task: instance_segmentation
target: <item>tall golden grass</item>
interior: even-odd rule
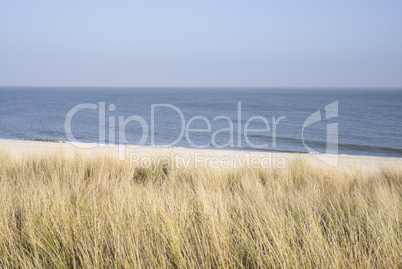
[[[0,151],[0,268],[101,268],[163,267],[174,268],[252,268],[256,267],[289,268],[307,267],[342,268],[401,268],[402,232],[401,212],[402,208],[402,167],[385,167],[379,172],[368,174],[358,170],[352,172],[314,167],[300,159],[295,160],[285,169],[244,169],[236,170],[190,169],[186,171],[176,168],[162,165],[151,168],[131,167],[129,161],[122,162],[107,156],[88,157],[81,155],[66,157],[61,152],[39,156],[28,156],[17,158],[6,152]]]

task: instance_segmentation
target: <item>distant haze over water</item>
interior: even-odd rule
[[[338,123],[339,154],[396,157],[402,157],[402,91],[386,89],[304,89],[204,88],[58,88],[0,87],[0,139],[33,140],[50,140],[67,141],[65,130],[66,116],[73,107],[82,104],[93,104],[99,108],[104,101],[105,108],[105,142],[109,143],[111,138],[118,142],[120,120],[135,115],[143,118],[150,129],[144,130],[137,120],[128,122],[125,127],[125,137],[129,143],[137,144],[147,131],[146,145],[152,144],[151,135],[151,105],[168,104],[180,110],[184,117],[186,125],[193,116],[200,116],[208,120],[212,126],[209,131],[206,122],[199,117],[191,123],[191,129],[203,129],[208,131],[202,132],[191,132],[187,135],[193,144],[214,148],[211,140],[214,132],[230,127],[229,121],[221,117],[232,120],[234,133],[231,141],[229,131],[216,133],[213,140],[219,145],[227,145],[222,149],[276,152],[307,152],[305,145],[321,153],[326,153],[326,134],[328,123]],[[156,108],[154,116],[154,130],[153,145],[165,145],[174,142],[181,134],[182,121],[177,111],[166,106]],[[71,129],[74,136],[80,142],[98,142],[100,137],[99,122],[99,109],[82,109],[76,113],[72,119]],[[302,127],[307,118],[318,110],[325,116],[325,106],[338,100],[338,117],[320,121],[305,128],[304,133],[304,145],[302,139]],[[267,132],[249,132],[247,141],[244,136],[244,127],[252,116],[261,117],[249,122],[248,129],[265,129]],[[184,135],[174,146],[179,147],[194,147]],[[273,121],[282,117],[273,131]],[[262,148],[251,147],[250,143],[256,145],[268,145]],[[268,130],[266,124],[261,118],[268,119]],[[241,116],[239,119],[239,106],[241,106]]]

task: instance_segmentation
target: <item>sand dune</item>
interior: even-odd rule
[[[83,143],[75,144],[68,142],[62,143],[31,141],[7,140],[0,140],[0,148],[6,149],[19,156],[29,154],[39,154],[48,153],[61,150],[67,154],[72,154],[79,152],[91,155],[103,154],[104,153],[127,158],[134,162],[144,162],[162,157],[174,159],[179,163],[195,162],[201,165],[205,165],[220,168],[225,168],[234,167],[239,168],[246,166],[261,165],[266,168],[275,167],[281,167],[291,160],[297,158],[301,158],[307,160],[313,165],[328,167],[336,167],[340,169],[361,169],[365,171],[376,171],[383,166],[395,165],[402,166],[402,159],[396,158],[391,158],[364,156],[357,156],[343,155],[337,156],[304,154],[261,152],[254,152],[227,150],[194,149],[180,148],[172,148],[156,146],[148,146],[136,147],[130,146],[119,148],[116,146],[104,145],[98,146],[94,144]]]

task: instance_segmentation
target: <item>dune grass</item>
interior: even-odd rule
[[[186,171],[163,165],[151,168],[131,167],[129,161],[123,162],[107,156],[88,157],[81,155],[66,157],[61,152],[39,156],[26,156],[19,159],[6,152],[0,151],[0,268],[7,268],[188,268],[380,268],[401,268],[402,230],[402,167],[384,167],[381,172],[366,174],[358,170],[352,172],[314,167],[300,159],[295,160],[285,169],[246,169],[236,170],[190,169]]]

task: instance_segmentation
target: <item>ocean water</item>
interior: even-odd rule
[[[333,153],[336,148],[339,154],[395,157],[402,158],[402,90],[369,89],[251,89],[177,88],[59,88],[0,87],[0,139],[69,141],[66,131],[66,118],[70,114],[71,122],[67,119],[67,125],[71,126],[71,134],[77,141],[96,143],[121,143],[198,148],[220,148],[228,150],[242,150],[276,152],[304,152]],[[330,118],[326,113],[325,107],[331,104],[333,110]],[[314,114],[315,122],[311,124],[306,120]],[[337,140],[338,147],[331,143]],[[245,129],[256,129],[246,133]],[[76,113],[72,111],[76,107]]]

